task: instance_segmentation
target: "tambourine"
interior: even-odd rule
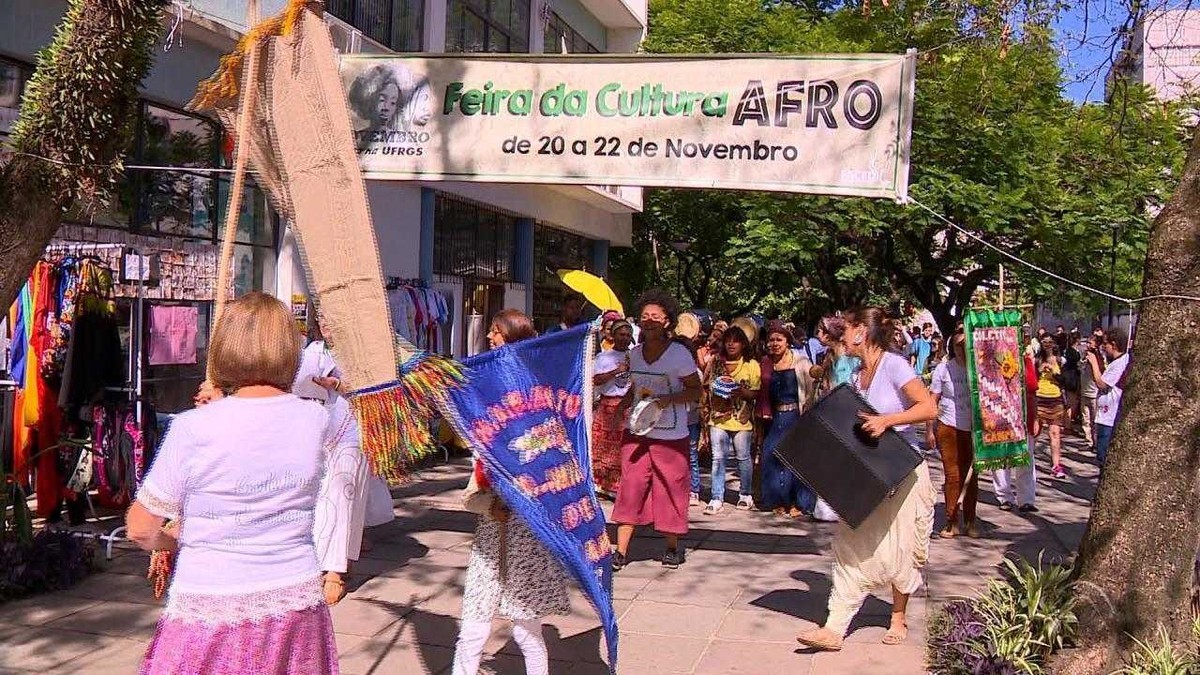
[[[650,432],[659,421],[663,413],[663,409],[650,397],[637,403],[632,409],[629,424],[629,430],[631,434],[642,436]]]

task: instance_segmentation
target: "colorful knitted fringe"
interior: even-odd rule
[[[188,107],[192,109],[202,110],[219,107],[223,102],[237,99],[239,91],[239,81],[246,56],[250,49],[258,45],[267,38],[277,36],[288,36],[295,30],[302,12],[313,0],[289,0],[287,7],[277,15],[262,21],[248,30],[238,41],[233,51],[220,58],[217,71],[210,77],[200,82],[195,95]]]
[[[460,364],[451,359],[419,351],[400,365],[400,376],[396,381],[350,393],[349,398],[361,428],[362,449],[370,464],[372,472],[393,484],[405,481],[413,464],[437,450],[437,437],[432,426],[435,419],[447,409],[449,390],[463,384],[466,378]]]

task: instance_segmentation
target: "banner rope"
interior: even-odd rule
[[[1194,302],[1200,302],[1200,297],[1194,296],[1171,294],[1157,294],[1130,299],[1101,290],[1068,278],[1046,269],[1005,250],[953,221],[916,199],[909,194],[907,201],[923,209],[940,221],[986,247],[991,249],[1014,262],[1064,283],[1101,296],[1130,305],[1141,303],[1149,300],[1170,299]]]

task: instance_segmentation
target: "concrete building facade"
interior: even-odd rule
[[[368,181],[368,194],[385,277],[440,294],[450,312],[434,350],[461,356],[483,348],[477,324],[509,306],[528,312],[542,327],[555,323],[564,289],[552,270],[569,266],[605,274],[610,248],[631,245],[633,215],[642,208],[642,188],[607,186],[509,185],[457,182]],[[185,110],[198,82],[214,72],[219,60],[245,31],[245,0],[177,0],[164,16],[163,42],[143,86],[134,144],[129,150],[126,165],[172,167],[171,171],[130,170],[112,209],[104,213],[68,217],[59,236],[66,241],[125,243],[148,251],[191,252],[213,258],[229,193],[230,138],[212,120]],[[434,52],[595,53],[636,51],[646,32],[646,0],[326,0],[326,15],[336,44],[343,53]],[[235,283],[238,292],[262,288],[301,308],[307,292],[296,240],[257,188],[248,188],[238,228]],[[0,3],[0,158],[39,50],[48,44],[67,8],[65,0],[8,0]],[[203,373],[197,368],[147,372],[161,409],[183,408]],[[171,297],[170,301],[201,305],[199,334],[207,335],[212,298],[199,293],[192,297]],[[260,10],[264,17],[282,9],[287,0],[260,0]]]
[[[1160,100],[1171,101],[1200,92],[1200,9],[1171,9],[1150,12],[1137,22],[1108,78],[1108,92],[1111,96],[1113,78],[1124,77],[1133,82],[1149,86]]]

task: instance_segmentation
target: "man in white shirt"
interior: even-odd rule
[[[1113,328],[1106,333],[1103,349],[1108,358],[1109,364],[1102,374],[1093,372],[1098,390],[1096,419],[1096,450],[1098,462],[1102,476],[1119,409],[1123,390],[1124,376],[1129,362],[1128,345],[1128,335],[1123,329]],[[1096,365],[1092,361],[1091,367],[1096,370]]]

